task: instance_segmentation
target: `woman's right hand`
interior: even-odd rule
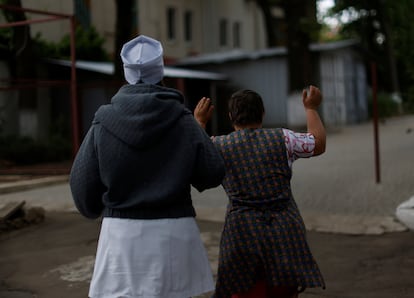
[[[306,110],[307,109],[311,109],[316,110],[320,104],[322,100],[322,95],[320,90],[316,87],[311,85],[310,87],[309,85],[309,92],[305,89],[304,89],[302,94],[303,104]]]
[[[204,128],[206,128],[206,126],[207,122],[211,119],[213,113],[214,107],[212,104],[211,99],[206,97],[202,97],[200,101],[198,103],[194,111],[194,116],[197,122]]]

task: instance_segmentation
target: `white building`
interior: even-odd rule
[[[136,34],[145,34],[161,41],[164,46],[165,56],[173,60],[197,54],[226,51],[233,49],[255,50],[264,48],[266,44],[264,26],[261,10],[254,1],[238,0],[136,0],[132,8],[135,12],[135,18],[132,22],[136,24]],[[105,40],[105,49],[114,56],[116,11],[115,0],[22,0],[23,7],[28,8],[66,14],[75,14],[78,20],[86,19],[90,24],[94,26]],[[40,33],[43,38],[53,41],[59,41],[63,35],[68,34],[70,28],[67,21],[32,24],[32,36]],[[40,17],[33,14],[27,14],[27,18],[36,18]]]

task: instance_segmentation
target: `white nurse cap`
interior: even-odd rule
[[[164,75],[163,50],[162,46],[160,42],[144,35],[141,35],[124,44],[121,51],[121,56],[123,63],[125,78],[129,84],[135,84],[140,81],[150,84],[156,84],[160,82]]]

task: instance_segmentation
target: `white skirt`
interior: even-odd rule
[[[134,297],[157,298],[179,298],[195,296],[215,289],[210,265],[204,245],[201,239],[198,227],[193,216],[184,218],[142,220],[111,218],[104,218],[102,223],[93,275],[88,296],[95,298],[130,298]]]

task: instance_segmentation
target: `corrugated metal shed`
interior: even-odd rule
[[[285,102],[287,93],[287,62],[285,58],[286,52],[286,48],[272,48],[251,52],[238,50],[227,52],[204,55],[199,57],[191,57],[180,60],[178,65],[188,67],[194,67],[208,71],[223,73],[229,78],[230,83],[234,89],[251,89],[256,91],[262,96],[266,111],[263,125],[269,127],[282,125],[287,123],[287,107]]]
[[[205,80],[225,80],[226,76],[219,73],[207,72],[168,66],[164,66],[164,73],[165,77],[176,78],[204,79]],[[114,74],[114,66],[112,62],[100,62],[90,61],[76,60],[76,68],[100,73],[110,75]],[[52,59],[47,59],[48,62],[53,64],[65,66],[71,66],[71,61],[66,60]]]
[[[266,111],[264,126],[271,127],[302,123],[306,125],[305,118],[297,120],[293,118],[304,113],[301,104],[300,94],[295,94],[293,105],[288,90],[288,80],[287,49],[282,47],[250,52],[237,50],[223,53],[218,53],[186,58],[179,61],[178,66],[195,68],[227,75],[232,86],[237,89],[246,88],[256,90],[263,98]],[[311,51],[318,53],[316,63],[319,67],[319,84],[324,95],[324,101],[322,105],[322,116],[326,124],[332,126],[339,126],[366,120],[368,116],[367,109],[367,86],[364,65],[354,48],[359,42],[355,40],[346,40],[331,43],[315,44],[310,45]]]
[[[98,107],[109,102],[110,99],[116,91],[114,86],[105,83],[114,72],[114,64],[110,62],[100,62],[76,60],[76,69],[86,71],[83,75],[81,80],[78,74],[78,78],[83,84],[78,84],[78,92],[80,101],[81,113],[81,123],[82,133],[85,134],[89,128],[91,122]],[[189,109],[193,108],[199,99],[203,96],[210,96],[215,99],[216,89],[216,83],[227,80],[227,76],[219,73],[168,66],[164,66],[164,78],[171,79],[176,82],[181,81],[182,85],[182,90],[177,87],[185,96],[185,104]],[[45,61],[49,64],[66,67],[71,67],[71,62],[66,60],[48,59]],[[210,130],[217,132],[218,128],[217,119],[217,115],[214,113]],[[97,76],[101,74],[104,76]]]

